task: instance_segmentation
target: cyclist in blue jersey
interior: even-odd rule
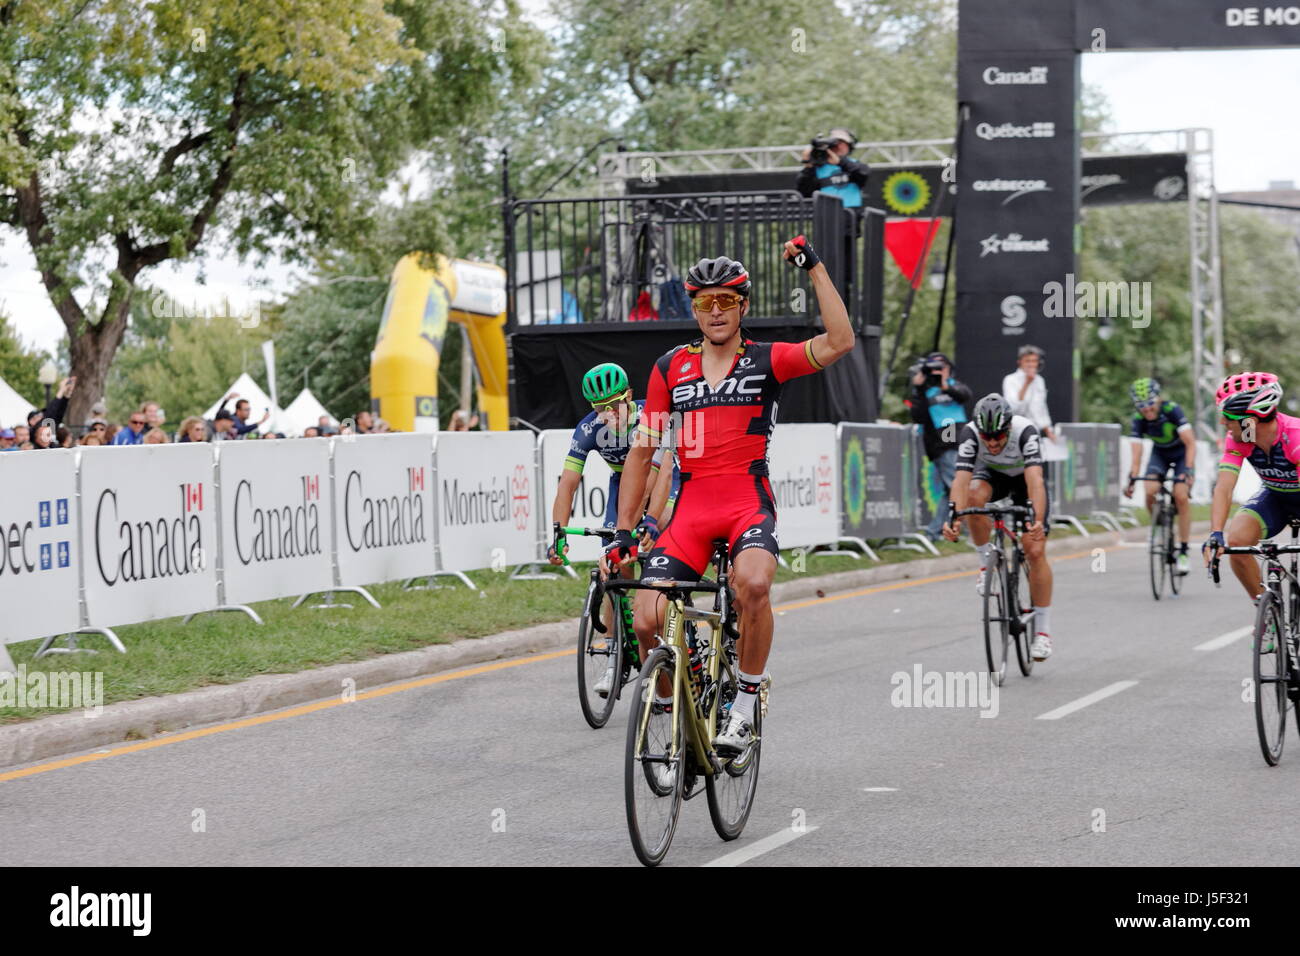
[[[553,524],[560,529],[547,551],[548,560],[554,565],[562,564],[569,547],[562,529],[568,524],[587,458],[592,453],[598,454],[611,469],[603,526],[614,529],[619,511],[619,494],[621,474],[641,419],[644,400],[635,400],[625,370],[615,363],[604,363],[589,370],[583,377],[582,392],[592,409],[575,428],[553,506]],[[637,509],[644,514],[637,530],[646,553],[652,548],[658,537],[659,529],[674,501],[679,487],[679,473],[675,461],[672,469],[660,468],[666,454],[671,457],[671,451],[666,445],[657,450],[647,486],[650,490]],[[598,695],[606,697],[616,676],[612,666],[593,688]],[[634,573],[630,564],[622,570],[622,576],[632,578]]]
[[[1173,469],[1175,479],[1185,479],[1173,486],[1173,495],[1178,517],[1180,548],[1177,558],[1177,571],[1182,574],[1188,573],[1188,544],[1191,520],[1190,490],[1194,475],[1196,448],[1193,428],[1178,404],[1162,399],[1159,382],[1151,378],[1139,378],[1131,384],[1130,395],[1137,413],[1133,418],[1131,436],[1136,439],[1149,438],[1154,444],[1145,471],[1140,477],[1144,481],[1147,511],[1152,512],[1159,482]],[[1141,444],[1134,443],[1130,473],[1130,485],[1139,479]]]

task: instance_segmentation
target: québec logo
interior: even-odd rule
[[[987,141],[1012,138],[1055,138],[1055,122],[1035,122],[1029,125],[1017,125],[1009,122],[994,126],[988,122],[977,124],[976,133],[978,137]]]

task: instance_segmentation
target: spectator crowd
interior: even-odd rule
[[[117,446],[256,439],[285,439],[287,433],[271,430],[259,435],[259,428],[271,417],[269,409],[258,421],[252,421],[249,401],[232,392],[223,399],[211,420],[198,416],[187,416],[173,432],[167,429],[165,412],[156,401],[145,401],[121,423],[109,423],[106,404],[101,400],[92,405],[90,417],[79,427],[69,426],[65,421],[69,400],[76,387],[75,375],[60,383],[54,396],[43,409],[33,409],[23,422],[0,426],[0,452],[83,446]],[[357,412],[352,419],[337,422],[327,415],[320,416],[317,424],[304,429],[302,437],[322,437],[351,434],[383,434],[393,431],[386,421],[363,409]],[[462,411],[450,426],[454,430],[464,430],[477,424],[477,415],[470,421]]]

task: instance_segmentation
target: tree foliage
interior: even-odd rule
[[[313,262],[322,251],[349,250],[368,256],[376,248],[384,191],[415,150],[443,131],[489,113],[500,73],[522,74],[528,69],[529,31],[501,32],[519,19],[514,2],[441,0],[105,0],[3,0],[0,11],[0,220],[25,234],[51,301],[68,331],[73,369],[80,379],[70,416],[75,421],[102,391],[143,272],[165,261],[195,257],[209,247],[257,260],[273,254],[287,261]],[[406,216],[405,247],[438,252],[444,240],[436,216]]]

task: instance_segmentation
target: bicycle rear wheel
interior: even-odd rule
[[[1172,509],[1167,509],[1165,516],[1164,548],[1166,557],[1166,568],[1171,594],[1175,595],[1179,594],[1183,576],[1178,569],[1175,529],[1176,525],[1176,511]]]
[[[727,761],[722,773],[706,777],[706,786],[710,816],[715,830],[724,841],[734,840],[741,835],[751,811],[757,786],[762,740],[762,705],[760,701],[755,704],[753,723],[753,741],[747,751]],[[736,686],[731,675],[724,673],[719,691],[718,731],[725,722],[723,705],[735,698]]]
[[[989,555],[985,576],[983,602],[983,625],[988,669],[994,684],[1000,687],[1005,679],[1010,639],[1006,571],[1004,558],[1000,549],[994,549]]]
[[[1255,707],[1257,729],[1261,751],[1266,762],[1271,766],[1278,764],[1282,752],[1289,700],[1287,694],[1287,677],[1288,671],[1287,642],[1282,623],[1281,609],[1275,595],[1265,590],[1259,601],[1252,645]]]
[[[670,685],[674,677],[674,658],[667,648],[659,647],[650,654],[642,669],[630,709],[625,757],[625,803],[629,833],[634,851],[644,865],[657,866],[669,850],[682,804],[685,774],[684,765],[688,752],[681,715],[677,708],[665,710],[655,704],[656,688],[663,677]],[[680,749],[673,753],[673,739],[679,741]]]
[[[580,621],[577,650],[578,696],[584,719],[594,729],[602,728],[608,721],[618,697],[619,683],[622,677],[622,623],[616,596],[605,591],[600,582],[593,580],[588,590],[584,613]],[[613,685],[606,697],[602,698],[592,689],[611,665],[615,667]],[[593,626],[593,618],[603,611],[607,630],[603,634]]]
[[[1156,601],[1161,599],[1167,567],[1162,530],[1163,509],[1157,501],[1151,520],[1149,536],[1149,550],[1150,581],[1153,595]]]
[[[1027,569],[1020,559],[1020,552],[1013,557],[1012,572],[1013,587],[1008,590],[1013,596],[1009,613],[1011,628],[1014,634],[1018,663],[1023,676],[1030,676],[1033,668],[1032,644],[1034,637],[1034,611]]]

